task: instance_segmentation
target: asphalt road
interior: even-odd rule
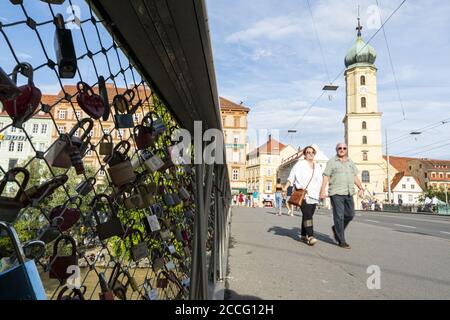
[[[276,216],[273,209],[235,208],[232,213],[230,246],[228,259],[227,298],[232,299],[275,299],[298,300],[321,299],[441,299],[450,300],[450,217],[437,217],[433,216],[359,212],[347,230],[346,237],[353,249],[347,250],[337,247],[331,235],[332,216],[330,212],[325,210],[318,211],[314,218],[316,237],[319,241],[316,246],[311,247],[299,242],[300,224],[300,217]],[[380,288],[375,288],[367,285],[368,279],[372,274],[374,266],[380,270]],[[369,284],[377,284],[369,280]]]

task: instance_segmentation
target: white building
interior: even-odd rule
[[[402,203],[402,205],[417,205],[419,202],[419,198],[423,195],[423,191],[420,186],[419,182],[412,176],[404,172],[401,172],[396,174],[393,181],[391,185],[391,191],[393,196],[394,204],[398,204]]]
[[[52,142],[52,131],[54,126],[50,116],[47,114],[40,112],[23,124],[25,130],[28,134],[36,150],[34,150],[27,138],[23,130],[10,126],[12,120],[6,112],[0,112],[0,165],[3,170],[7,171],[12,168],[22,165],[24,161],[32,157],[36,156],[36,151],[44,151],[48,149]]]

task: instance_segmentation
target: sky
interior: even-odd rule
[[[316,144],[329,156],[333,156],[336,143],[344,140],[345,91],[344,62],[345,55],[356,39],[356,29],[359,5],[363,38],[367,41],[374,36],[370,43],[377,50],[378,86],[378,110],[382,112],[383,148],[385,148],[385,133],[387,129],[390,154],[423,158],[450,159],[450,123],[442,125],[441,121],[450,120],[450,36],[450,2],[435,0],[407,0],[384,26],[385,37],[382,29],[375,35],[381,25],[380,21],[386,21],[403,0],[309,0],[311,11],[306,0],[261,0],[255,1],[233,0],[206,0],[208,12],[218,86],[220,95],[238,103],[242,102],[251,109],[249,116],[249,128],[252,132],[264,129],[273,130],[282,142],[298,147]],[[335,79],[340,88],[330,98],[327,92],[318,100],[324,85]],[[252,145],[263,143],[267,133],[263,132],[257,140],[253,139]],[[421,135],[409,135],[414,131],[420,131]],[[297,130],[296,134],[289,134],[287,130]],[[392,57],[392,66],[389,57],[388,46]]]

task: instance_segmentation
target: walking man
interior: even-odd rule
[[[333,213],[334,225],[332,229],[334,237],[340,247],[347,249],[352,249],[346,241],[344,232],[348,225],[353,219],[355,214],[354,209],[354,203],[353,196],[355,192],[354,184],[358,187],[362,196],[364,193],[364,189],[358,176],[358,171],[354,163],[348,156],[348,146],[343,143],[339,143],[336,148],[337,155],[328,161],[324,174],[320,195],[321,200],[327,198],[326,189],[329,183],[329,188],[328,193],[331,199],[331,203],[333,208]]]

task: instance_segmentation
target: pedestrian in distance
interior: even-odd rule
[[[244,198],[243,194],[244,193],[240,192],[238,197],[239,205],[239,206],[243,206]]]
[[[292,194],[293,188],[293,186],[288,186],[286,190],[286,205],[288,209],[288,214],[289,216],[294,217],[294,206],[292,206],[289,202],[289,200]]]
[[[329,160],[325,170],[320,196],[321,200],[327,198],[326,189],[329,183],[328,197],[330,197],[333,210],[333,215],[334,225],[332,228],[333,235],[340,248],[351,249],[345,238],[345,231],[349,224],[353,220],[355,213],[355,208],[353,196],[355,195],[355,184],[359,189],[359,196],[363,198],[365,191],[358,176],[358,170],[355,164],[348,156],[348,145],[341,143],[336,146],[336,156]]]
[[[291,185],[294,187],[293,196],[297,190],[305,190],[306,194],[300,206],[300,209],[302,213],[301,236],[301,240],[311,246],[316,244],[317,240],[314,236],[313,217],[320,200],[320,193],[323,177],[323,173],[321,168],[315,161],[316,149],[308,145],[303,151],[303,155],[304,159],[298,161],[291,171],[287,182],[285,186],[286,191]]]
[[[281,179],[277,179],[276,191],[275,196],[275,206],[278,212],[277,214],[278,216],[282,216],[282,211],[283,191],[283,187],[281,183]]]

